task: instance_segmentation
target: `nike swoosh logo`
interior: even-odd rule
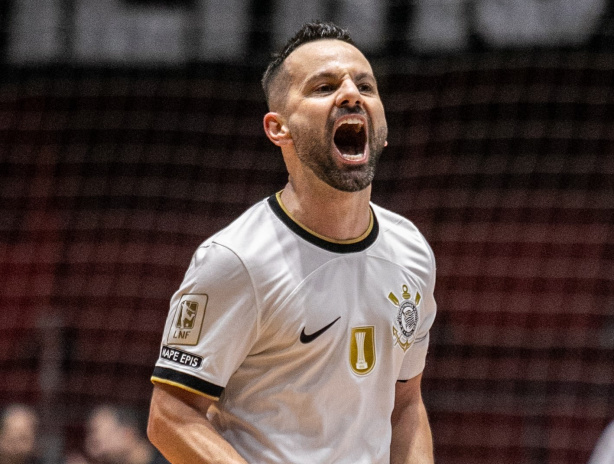
[[[300,337],[300,343],[307,344],[313,341],[321,335],[336,323],[340,319],[340,315],[338,318],[333,321],[329,324],[317,331],[311,334],[306,334],[303,327]]]

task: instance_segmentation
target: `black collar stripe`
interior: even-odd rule
[[[379,228],[377,218],[372,210],[373,224],[370,233],[363,239],[357,242],[343,243],[335,242],[327,240],[312,234],[296,222],[287,214],[279,203],[276,195],[271,195],[268,199],[268,203],[275,214],[283,223],[297,235],[309,242],[325,250],[337,253],[350,253],[363,251],[372,245],[378,237]]]

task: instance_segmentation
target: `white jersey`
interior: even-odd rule
[[[323,463],[374,464],[390,462],[391,422],[396,380],[409,380],[423,371],[428,343],[428,334],[437,310],[434,298],[435,264],[431,249],[412,223],[398,215],[372,204],[371,227],[362,237],[352,241],[329,241],[298,224],[284,208],[278,195],[257,203],[230,225],[204,242],[195,253],[180,289],[174,294],[163,336],[161,351],[151,381],[169,384],[219,400],[209,411],[209,419],[221,434],[249,463]]]
[[[588,464],[614,464],[614,420],[608,426],[599,439],[594,449]]]

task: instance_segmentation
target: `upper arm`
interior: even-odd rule
[[[393,423],[396,415],[400,414],[405,408],[413,406],[419,406],[422,402],[421,386],[422,372],[416,376],[404,382],[400,381],[397,381],[395,387],[395,400],[393,414]]]
[[[154,388],[151,402],[148,429],[148,438],[162,453],[169,461],[175,464],[191,464],[197,462],[224,462],[235,464],[248,464],[229,443],[222,438],[207,418],[207,411],[214,400],[198,394],[171,385],[157,384]]]
[[[419,464],[433,463],[433,448],[431,432],[426,411],[421,394],[421,385],[422,373],[405,382],[397,382],[395,389],[395,403],[391,419],[392,430],[391,451],[391,464],[404,463]]]
[[[199,394],[194,393],[182,388],[160,383],[155,383],[152,398],[152,403],[172,404],[176,407],[182,408],[187,407],[195,410],[200,413],[205,414],[210,406],[215,400]]]
[[[207,411],[214,400],[198,394],[190,392],[181,388],[163,384],[154,384],[153,394],[151,399],[149,420],[148,427],[148,434],[153,443],[160,439],[159,434],[164,435],[166,427],[175,428],[179,428],[187,422],[205,419]]]

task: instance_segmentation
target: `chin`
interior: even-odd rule
[[[369,166],[362,165],[363,169],[358,172],[337,172],[336,175],[331,175],[321,179],[330,186],[338,190],[345,192],[358,192],[365,189],[371,185],[374,175],[373,169]]]

